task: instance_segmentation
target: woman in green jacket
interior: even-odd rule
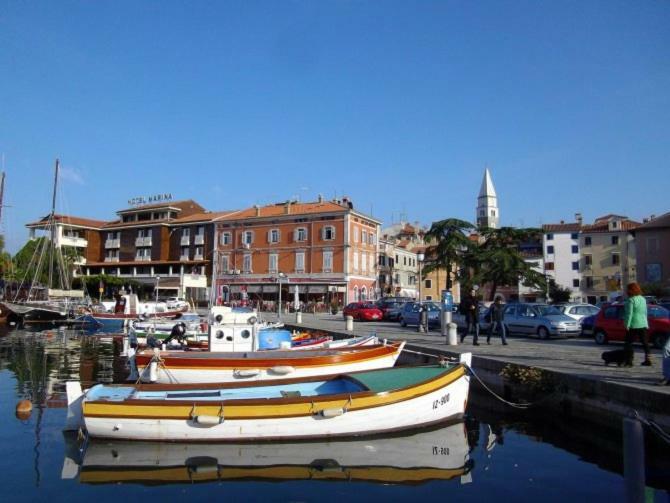
[[[641,287],[636,283],[631,283],[627,285],[627,291],[628,297],[625,302],[624,317],[624,323],[626,331],[624,348],[630,356],[628,364],[632,366],[632,354],[633,356],[632,343],[638,338],[644,347],[645,358],[641,365],[646,366],[651,366],[651,361],[649,357],[650,351],[647,339],[648,320],[647,317],[647,305],[646,300],[642,295]]]

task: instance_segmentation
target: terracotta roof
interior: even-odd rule
[[[134,207],[130,207],[116,212],[118,214],[129,212],[134,212],[159,208],[174,207],[182,210],[189,209],[194,209],[200,212],[204,212],[206,208],[204,208],[193,200],[189,199],[190,200],[172,201],[164,201],[166,202],[147,205],[142,205]]]
[[[585,225],[581,228],[583,233],[613,232],[629,231],[635,229],[642,224],[631,220],[622,220],[620,228],[613,230],[609,229],[608,221],[599,221],[597,220],[595,224],[591,225]]]
[[[577,232],[581,230],[582,226],[580,223],[574,222],[576,223],[546,224],[542,226],[542,230],[546,232]]]
[[[626,220],[627,216],[618,215],[614,214],[608,214],[603,216],[595,218],[594,223],[596,224],[600,223],[604,221],[607,221],[613,218]]]
[[[269,205],[258,207],[252,207],[241,210],[235,212],[231,212],[219,220],[233,220],[253,218],[261,218],[287,216],[289,215],[293,216],[322,213],[345,212],[350,209],[346,206],[330,201],[325,201],[321,202],[299,203],[290,203],[289,212],[286,212],[286,207],[288,203],[284,203]]]
[[[207,211],[172,220],[171,223],[176,224],[188,223],[201,221],[205,222],[209,222],[219,218],[224,217],[230,214],[235,213],[234,211],[225,211],[213,212]]]
[[[666,228],[670,227],[670,212],[669,212],[650,220],[649,221],[638,226],[636,230],[641,231],[647,230],[649,229]]]
[[[72,216],[55,214],[54,218],[56,222],[66,225],[94,228],[99,229],[106,225],[109,222]],[[49,219],[49,214],[36,222],[26,224],[26,227],[42,227],[46,226]]]

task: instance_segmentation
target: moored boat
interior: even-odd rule
[[[67,383],[69,427],[74,428],[82,425],[77,416],[81,415],[85,428],[91,437],[134,440],[191,441],[227,441],[301,439],[380,434],[425,426],[462,417],[466,408],[469,386],[468,370],[471,354],[462,354],[460,362],[418,367],[403,367],[298,379],[287,379],[273,382],[183,385],[96,385],[83,394],[78,383]]]

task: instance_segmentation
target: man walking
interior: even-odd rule
[[[496,328],[501,336],[502,344],[507,346],[506,335],[506,328],[504,324],[504,305],[502,304],[502,300],[500,296],[497,296],[494,302],[490,309],[490,324],[487,339],[487,344],[491,344],[490,340],[493,333]]]
[[[473,289],[468,296],[463,299],[461,303],[462,312],[464,313],[467,326],[465,333],[461,335],[461,342],[462,344],[466,336],[470,334],[471,329],[474,330],[474,334],[473,345],[477,346],[479,345],[478,340],[480,328],[479,321],[479,306],[475,290]]]

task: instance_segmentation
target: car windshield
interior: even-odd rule
[[[653,307],[649,306],[648,309],[648,317],[653,318],[665,318],[669,317],[670,314],[668,310],[664,308],[659,306],[655,306]]]
[[[559,315],[563,313],[559,310],[559,309],[554,306],[542,305],[538,305],[540,306],[535,306],[535,310],[542,316],[555,315]]]
[[[361,306],[361,308],[366,309],[376,309],[377,307],[377,306],[371,303],[366,303]]]
[[[440,308],[437,304],[433,303],[424,303],[423,305],[425,306],[428,311],[439,311],[440,309]]]

